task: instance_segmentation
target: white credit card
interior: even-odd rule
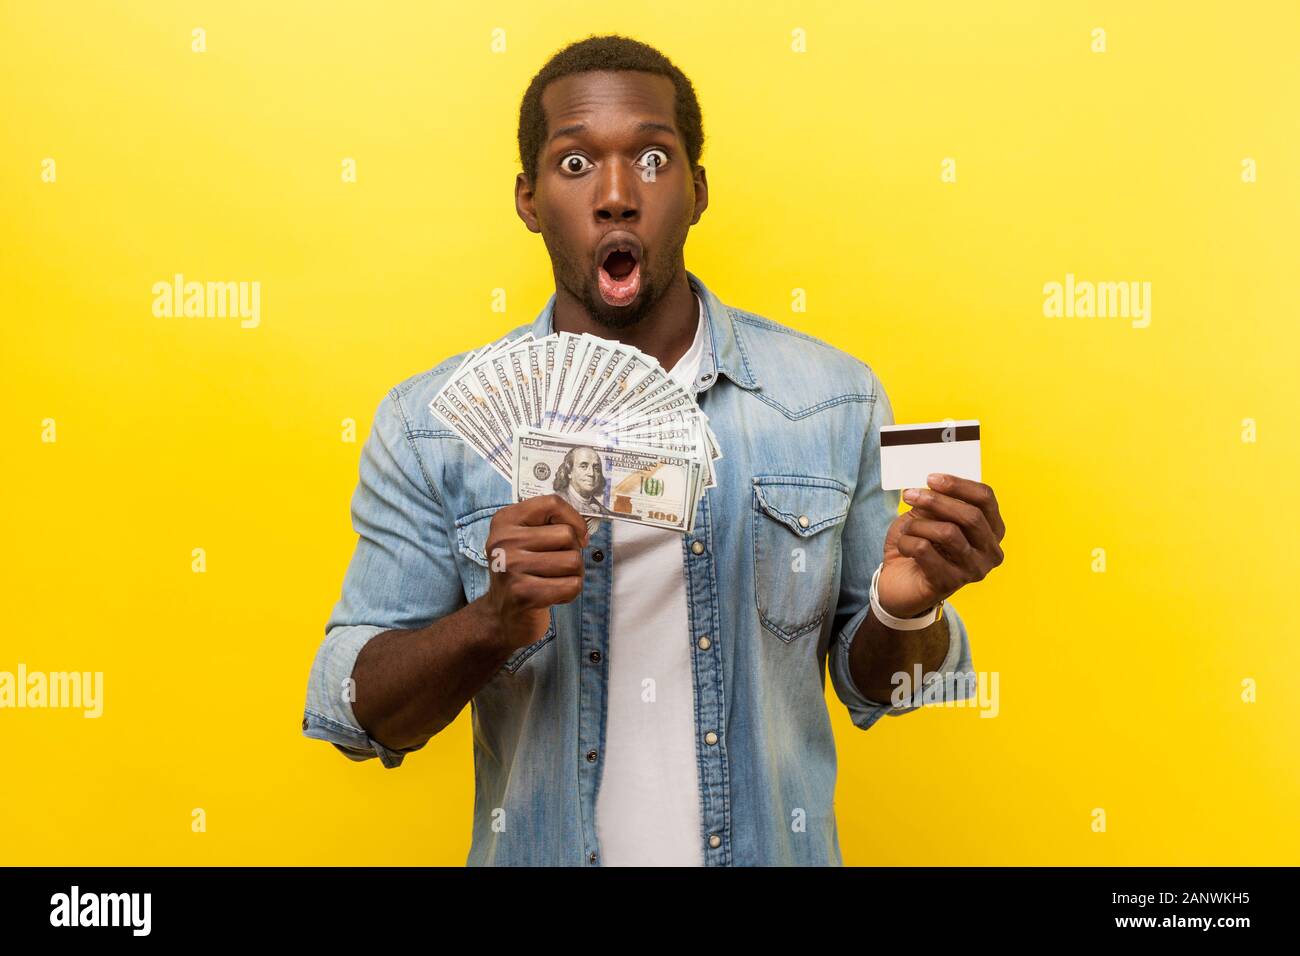
[[[979,420],[946,420],[939,422],[884,426],[880,428],[881,489],[890,490],[926,487],[928,474],[944,473],[979,481],[981,477]]]

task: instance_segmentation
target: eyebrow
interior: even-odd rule
[[[670,125],[654,121],[643,121],[637,125],[637,132],[656,131],[664,132],[676,136],[676,130]],[[579,123],[558,128],[549,138],[548,143],[564,136],[571,136],[588,130],[586,124]]]

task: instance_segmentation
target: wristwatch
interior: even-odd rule
[[[894,630],[918,630],[928,627],[940,619],[942,614],[943,601],[916,616],[904,618],[895,617],[887,612],[881,607],[878,597],[877,582],[883,566],[883,561],[873,573],[870,588],[870,602],[873,613],[881,623]]]

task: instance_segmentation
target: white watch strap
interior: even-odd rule
[[[870,602],[873,613],[881,623],[894,630],[918,630],[928,627],[937,620],[940,604],[933,607],[927,615],[919,618],[897,618],[884,611],[878,600],[877,582],[883,566],[883,561],[876,569],[872,577],[870,588]]]

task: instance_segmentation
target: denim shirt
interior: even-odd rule
[[[705,865],[841,865],[834,806],[836,753],[824,684],[827,666],[836,696],[861,730],[934,699],[922,687],[898,706],[870,699],[854,684],[849,667],[849,647],[870,610],[869,589],[888,527],[898,513],[899,492],[881,490],[878,429],[893,422],[891,404],[872,370],[857,358],[788,326],[724,304],[690,272],[686,275],[705,306],[705,350],[693,387],[724,454],[716,463],[717,483],[699,501],[694,531],[681,537],[690,633],[652,636],[691,642],[702,851]],[[302,729],[307,737],[329,741],[354,760],[374,758],[395,769],[412,750],[392,751],[370,737],[353,716],[350,676],[360,649],[385,630],[421,628],[485,594],[490,583],[486,542],[492,515],[512,501],[511,485],[426,408],[466,352],[397,385],[382,399],[363,450],[350,514],[359,539],[311,670]],[[594,814],[603,765],[613,561],[611,521],[603,521],[583,552],[585,581],[579,598],[551,608],[551,626],[537,642],[518,650],[470,701],[476,789],[469,865],[600,865]],[[942,611],[951,637],[947,658],[926,685],[972,668],[965,625],[947,601]],[[554,294],[535,320],[508,333],[551,334]],[[955,697],[970,696],[957,679]]]

